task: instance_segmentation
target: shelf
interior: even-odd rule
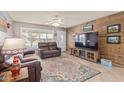
[[[98,62],[99,57],[99,53],[96,49],[96,52],[95,50],[87,49],[75,48],[71,48],[71,53],[70,54],[84,59],[94,62]]]

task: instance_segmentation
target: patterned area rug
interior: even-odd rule
[[[68,57],[69,56],[61,55],[63,56],[59,57],[44,59],[42,62],[42,68],[43,66],[42,75],[42,81],[45,82],[80,82],[85,81],[90,78],[100,73],[100,72],[94,69],[82,64],[78,62],[72,61],[74,60]]]

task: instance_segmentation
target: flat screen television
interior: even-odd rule
[[[94,32],[90,33],[82,33],[78,35],[78,39],[79,40],[75,41],[75,47],[86,48],[94,49],[98,49],[98,33],[97,32]]]

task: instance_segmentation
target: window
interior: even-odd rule
[[[41,42],[43,42],[47,41],[47,34],[44,33],[40,33],[40,38]]]
[[[36,33],[32,32],[31,34],[32,38],[38,39],[39,37],[39,33]]]
[[[47,39],[47,34],[41,33],[40,36],[41,39]]]
[[[30,33],[22,31],[24,32],[21,33],[21,37],[25,39],[26,45],[27,46],[31,46],[31,40]]]
[[[21,37],[25,39],[26,43],[26,44],[28,47],[33,46],[37,46],[38,44],[38,42],[52,42],[54,39],[54,34],[52,33],[45,33],[41,31],[34,32],[30,31],[24,31],[26,30],[22,31],[21,32]]]
[[[47,40],[48,42],[52,42],[54,38],[54,34],[47,34]]]
[[[47,34],[47,38],[49,39],[53,39],[54,35],[52,34]]]

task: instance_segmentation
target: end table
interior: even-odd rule
[[[4,79],[0,81],[1,82],[28,82],[29,81],[28,78],[28,68],[27,67],[21,68],[20,71],[20,75],[15,77],[16,78],[12,77],[12,75],[11,71],[7,71],[0,73],[4,75]]]

